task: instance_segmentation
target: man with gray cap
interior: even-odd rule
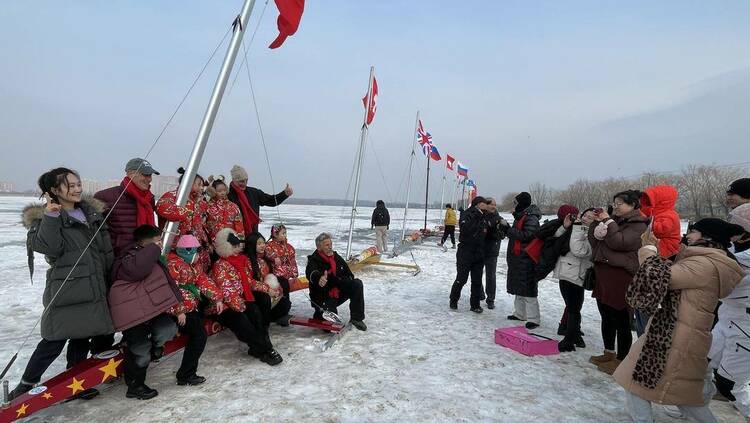
[[[246,236],[258,231],[258,226],[261,220],[259,214],[260,206],[275,207],[282,203],[293,194],[293,190],[288,183],[283,191],[274,195],[267,194],[258,188],[248,186],[248,174],[242,166],[234,165],[230,172],[232,181],[231,181],[228,199],[237,205],[241,212]]]
[[[116,257],[128,249],[134,243],[133,233],[136,228],[144,224],[155,225],[154,211],[155,207],[154,196],[150,190],[152,175],[160,175],[147,160],[140,158],[135,158],[128,161],[125,167],[126,175],[120,185],[97,192],[93,197],[105,203],[104,214],[110,213],[107,224],[114,252]]]

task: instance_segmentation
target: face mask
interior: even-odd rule
[[[176,248],[176,254],[181,258],[187,263],[192,265],[196,261],[198,252],[198,248]]]

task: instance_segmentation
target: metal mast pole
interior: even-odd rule
[[[403,242],[405,238],[406,225],[408,206],[409,208],[409,201],[411,184],[412,168],[415,155],[415,146],[418,128],[419,120],[419,111],[417,111],[415,124],[415,128],[412,140],[411,141],[412,148],[411,153],[409,165],[409,173],[407,181],[406,202],[405,201],[401,238],[401,242]]]
[[[364,115],[364,120],[361,133],[359,152],[356,169],[355,181],[355,185],[348,240],[346,255],[347,260],[351,259],[351,251],[354,225],[357,212],[356,208],[358,199],[362,169],[362,162],[363,160],[368,128],[367,123],[368,114],[370,107],[372,96],[372,92],[374,73],[374,66],[371,66],[368,86],[367,99]]]
[[[428,229],[427,228],[428,201],[429,193],[429,178],[430,174],[431,150],[431,146],[427,143],[427,164],[425,196],[425,205],[424,226],[424,230]]]
[[[256,0],[245,0],[242,10],[233,23],[233,34],[225,57],[218,76],[204,116],[191,154],[183,177],[178,189],[177,200],[177,205],[182,207],[186,204],[215,120],[225,89],[241,44],[244,33]],[[174,237],[177,233],[179,223],[170,221],[163,236],[163,254],[168,254],[171,248]]]

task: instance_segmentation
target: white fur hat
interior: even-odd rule
[[[217,233],[213,242],[214,244],[214,250],[219,257],[226,258],[235,254],[234,250],[236,248],[229,242],[228,238],[232,233],[236,238],[237,232],[230,228],[223,228]]]

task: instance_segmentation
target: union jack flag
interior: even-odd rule
[[[432,142],[432,137],[429,133],[424,130],[421,120],[420,119],[418,123],[417,136],[417,142],[422,146],[423,154],[427,156],[436,161],[440,161],[442,158],[436,146]]]

